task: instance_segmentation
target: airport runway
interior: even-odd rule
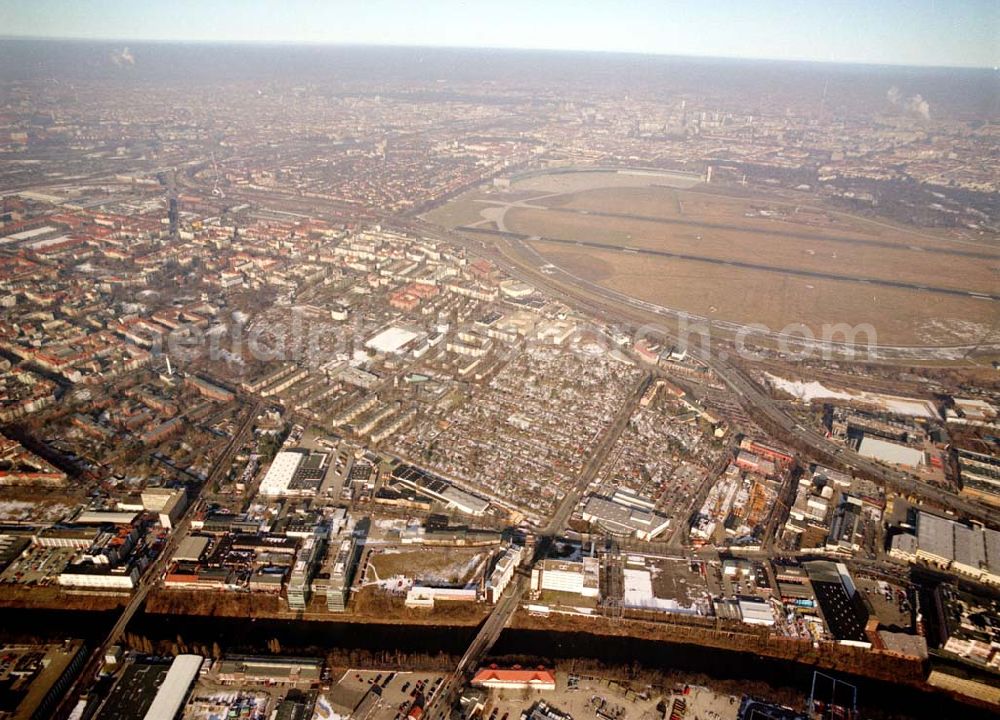
[[[718,258],[659,250],[627,247],[613,244],[579,240],[568,240],[468,226],[463,226],[456,229],[462,232],[500,236],[512,240],[527,241],[531,240],[621,253],[643,255],[726,266],[815,279],[821,279],[872,285],[993,301],[1000,300],[1000,294],[890,280],[868,277],[861,277],[777,266],[734,260],[726,260]]]
[[[562,207],[546,207],[546,211],[608,218],[634,220],[659,224],[686,226],[694,228],[733,231],[745,233],[804,240],[833,242],[889,249],[931,253],[1000,261],[1000,253],[981,252],[942,247],[916,246],[886,241],[786,230],[757,228],[731,224],[698,221],[689,219],[677,219],[626,213],[587,210]]]

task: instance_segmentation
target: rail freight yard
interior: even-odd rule
[[[719,189],[702,179],[669,173],[610,171],[530,176],[510,183],[509,189],[476,190],[427,216],[478,241],[517,245],[545,271],[547,262],[579,281],[727,325],[763,324],[775,331],[802,322],[821,338],[823,324],[872,325],[883,345],[946,346],[979,341],[990,334],[991,320],[995,318],[1000,250],[953,234],[915,229],[849,215],[788,190],[780,196],[757,197],[737,189]]]

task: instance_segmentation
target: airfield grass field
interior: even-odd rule
[[[597,173],[534,177],[518,183],[511,191],[472,192],[435,211],[427,218],[448,227],[472,226],[520,233],[541,258],[582,279],[642,300],[718,320],[740,323],[762,323],[777,331],[793,323],[805,323],[820,337],[823,323],[872,324],[880,344],[937,346],[979,342],[989,335],[1000,314],[996,300],[880,285],[877,281],[899,282],[982,293],[996,293],[1000,287],[1000,243],[997,238],[979,243],[964,241],[943,231],[926,231],[854,216],[810,204],[797,205],[773,199],[726,196],[705,185],[672,187],[651,178],[631,176],[614,184]],[[579,240],[641,250],[663,251],[727,262],[747,262],[776,268],[764,270],[576,245]],[[781,270],[827,273],[876,281],[871,284],[801,275]]]
[[[850,324],[870,323],[876,330],[878,344],[948,345],[969,338],[981,337],[988,331],[989,313],[996,305],[988,301],[936,295],[919,297],[915,292],[891,288],[859,290],[841,282],[781,275],[746,269],[588,249],[584,252],[551,243],[533,242],[533,246],[550,262],[577,276],[613,290],[666,307],[683,309],[701,316],[741,323],[761,323],[773,330],[779,330],[792,323],[805,323],[820,337],[822,325],[846,322]]]
[[[807,240],[771,235],[765,231],[719,230],[690,225],[666,226],[650,221],[556,212],[515,207],[505,214],[506,228],[513,232],[556,239],[592,241],[642,249],[659,250],[730,261],[740,261],[807,271],[828,272],[855,277],[866,277],[984,292],[995,292],[998,284],[997,268],[979,258],[947,255],[912,250],[901,244],[893,248],[856,245],[834,240]]]

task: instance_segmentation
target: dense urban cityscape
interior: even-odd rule
[[[1000,703],[1000,96],[996,71],[426,48],[212,46],[7,39],[0,49],[0,557],[0,604],[3,614],[0,718],[272,718],[340,720],[586,720],[992,717]]]

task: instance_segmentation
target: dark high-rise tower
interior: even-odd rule
[[[173,169],[166,174],[166,180],[168,204],[168,212],[169,232],[171,239],[177,239],[179,234],[179,211],[177,195],[175,183],[175,175]]]
[[[178,201],[176,197],[169,197],[169,204],[168,214],[169,226],[169,233],[172,238],[176,238],[179,231],[179,224]]]

